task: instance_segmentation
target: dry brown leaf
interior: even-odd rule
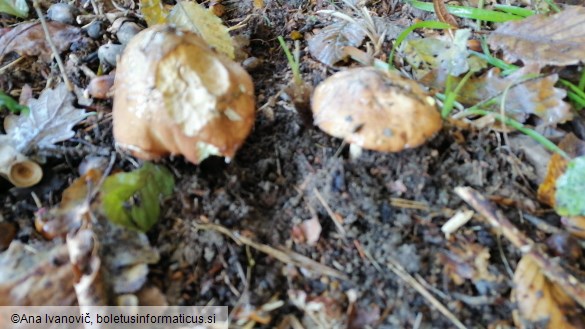
[[[492,106],[492,110],[499,112],[502,93],[508,88],[505,100],[505,110],[507,115],[521,122],[525,121],[531,113],[543,119],[545,125],[565,122],[573,117],[569,104],[563,101],[567,92],[563,89],[554,87],[558,79],[558,75],[554,74],[538,79],[534,79],[521,83],[525,79],[525,72],[521,69],[506,77],[499,77],[499,69],[492,69],[485,74],[466,83],[460,92],[457,100],[464,105],[473,105],[499,94],[497,103]]]
[[[314,35],[308,42],[308,46],[310,54],[324,64],[332,66],[345,57],[342,47],[349,46],[359,47],[365,38],[365,33],[362,27],[355,23],[344,20],[340,20],[324,28]]]
[[[37,22],[23,23],[17,26],[0,38],[0,62],[8,53],[15,52],[22,56],[39,56],[45,62],[50,62],[53,55],[50,47],[46,40],[41,24]],[[59,52],[63,52],[69,48],[71,44],[82,40],[81,29],[77,27],[52,21],[46,22],[52,41]]]
[[[547,172],[544,180],[540,185],[538,191],[538,200],[552,207],[555,207],[556,180],[564,173],[567,166],[568,160],[556,153],[554,153],[551,157],[547,167]],[[562,139],[558,146],[572,158],[585,155],[585,142],[576,137],[574,134],[570,133]]]
[[[514,316],[514,320],[517,326],[521,328],[533,328],[537,323],[539,328],[557,329],[560,328],[568,329],[577,328],[585,328],[585,320],[581,314],[581,310],[573,300],[558,286],[545,277],[540,268],[530,255],[525,255],[519,262],[514,275],[515,288],[512,292],[512,299],[515,300],[518,306],[518,316]]]
[[[540,66],[551,65],[563,66],[577,64],[585,61],[585,8],[580,6],[566,6],[562,12],[550,16],[540,15],[535,15],[520,21],[513,21],[505,23],[493,31],[488,41],[492,48],[502,49],[507,59],[513,62],[521,59],[525,64],[534,63]]]
[[[489,249],[479,244],[462,242],[463,243],[449,245],[449,252],[440,253],[440,258],[446,272],[456,285],[462,285],[466,279],[470,280],[475,283],[484,282],[481,284],[499,282],[502,278],[494,274],[489,271],[489,264],[490,254]]]
[[[41,246],[26,246],[16,239],[11,244],[9,249],[0,254],[0,306],[17,305],[29,306],[54,305],[68,306],[74,304],[76,299],[73,284],[73,269],[68,260],[67,248],[63,245],[45,244]]]

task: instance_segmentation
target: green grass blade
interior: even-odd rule
[[[522,20],[524,17],[503,12],[460,6],[454,6],[448,5],[447,8],[449,13],[455,16],[472,19],[493,22],[505,22],[509,21]],[[433,4],[429,2],[424,2],[417,0],[408,0],[407,2],[415,8],[426,11],[434,12]]]
[[[528,128],[521,123],[517,121],[507,117],[495,112],[478,109],[470,108],[464,112],[469,115],[480,115],[484,116],[489,115],[493,115],[495,119],[503,123],[508,126],[513,128],[532,138],[537,142],[550,151],[554,152],[558,154],[567,159],[570,159],[569,155],[555,144],[544,136],[532,129]]]
[[[525,18],[534,15],[535,13],[534,11],[529,9],[510,5],[495,4],[494,8],[500,11],[514,15],[520,16]]]

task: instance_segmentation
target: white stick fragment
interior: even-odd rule
[[[474,211],[470,210],[464,211],[459,211],[452,217],[441,227],[441,231],[448,237],[457,230],[468,222],[474,215]]]

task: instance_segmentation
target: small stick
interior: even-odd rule
[[[541,247],[528,237],[511,223],[496,207],[478,192],[469,187],[458,187],[454,190],[461,198],[483,216],[488,223],[500,232],[515,246],[525,255],[530,255],[539,266],[547,278],[556,283],[581,306],[585,308],[585,285],[579,281],[576,277],[568,272],[546,254]]]
[[[342,236],[346,236],[346,232],[342,225],[336,220],[336,216],[335,214],[329,206],[316,188],[315,187],[314,192],[317,198],[322,205],[325,209],[328,214],[335,225],[337,229],[337,230]]]
[[[59,67],[62,77],[69,91],[73,93],[73,86],[68,78],[66,74],[65,67],[62,61],[58,51],[50,36],[47,24],[40,7],[38,0],[33,0],[33,5],[39,18],[47,41],[51,49]]]
[[[228,237],[238,244],[248,246],[272,257],[286,264],[292,264],[298,267],[302,267],[320,274],[329,276],[345,280],[349,278],[344,274],[331,268],[317,262],[307,257],[289,250],[283,249],[277,249],[265,244],[257,243],[251,239],[233,232],[223,226],[216,224],[206,224],[194,223],[193,228],[197,230],[210,230],[218,232]]]

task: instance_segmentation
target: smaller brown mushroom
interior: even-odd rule
[[[390,71],[385,71],[372,67],[365,67],[346,70],[335,74],[317,86],[312,99],[312,109],[314,117],[314,123],[321,129],[332,136],[344,139],[348,144],[371,150],[386,152],[397,152],[405,149],[419,146],[436,133],[442,126],[441,117],[434,105],[434,100],[424,92],[416,82],[404,78],[397,73]]]
[[[237,149],[241,146],[253,127],[255,115],[254,89],[251,78],[241,66],[209,47],[202,38],[191,32],[179,30],[165,25],[155,25],[137,34],[127,46],[120,60],[116,73],[114,88],[113,121],[114,135],[117,145],[142,159],[154,159],[171,154],[180,154],[195,165],[210,155],[224,156],[228,159],[234,156]]]

